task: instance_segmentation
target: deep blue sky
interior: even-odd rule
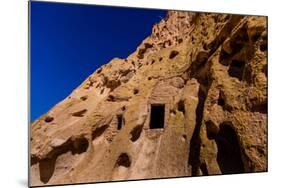
[[[144,38],[150,34],[153,25],[165,17],[166,11],[160,10],[142,9],[86,5],[40,2],[31,2],[31,121],[33,121],[71,93],[78,85],[100,66],[108,62],[115,57],[124,58],[134,51]]]

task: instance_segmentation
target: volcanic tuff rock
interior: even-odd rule
[[[91,182],[183,176],[188,176],[267,171],[267,17],[169,11],[166,17],[153,27],[151,35],[145,39],[135,51],[125,59],[116,58],[99,68],[65,99],[56,105],[48,112],[32,123],[31,128],[31,184],[36,185]]]

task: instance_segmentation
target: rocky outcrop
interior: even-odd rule
[[[99,68],[65,99],[56,105],[48,112],[31,124],[31,185],[43,185],[121,180],[204,175],[267,171],[267,17],[169,11],[166,18],[152,28],[152,34],[144,40],[136,50],[124,60],[116,58]]]

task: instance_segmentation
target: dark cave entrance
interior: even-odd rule
[[[131,166],[131,161],[128,155],[129,154],[123,153],[118,157],[116,164],[114,165],[117,166],[123,166],[127,168]]]
[[[234,77],[238,78],[241,82],[243,75],[244,68],[245,66],[245,62],[243,61],[233,60],[230,65],[228,72],[231,77]]]
[[[151,106],[150,123],[150,129],[155,129],[164,128],[165,111],[165,105],[163,104],[152,104]]]
[[[222,173],[223,174],[240,173],[244,172],[244,166],[242,161],[241,156],[240,148],[236,133],[233,129],[228,123],[225,122],[220,125],[220,128],[215,140],[216,140],[217,146],[218,147],[217,160],[219,166]]]

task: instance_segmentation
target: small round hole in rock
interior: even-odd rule
[[[177,40],[179,41],[178,42],[179,44],[183,42],[183,39],[181,38]]]
[[[135,95],[139,93],[139,90],[138,89],[134,89],[133,92]]]
[[[83,96],[79,98],[83,101],[87,100],[88,97],[87,96]]]
[[[159,61],[162,61],[163,58],[161,57],[160,56]]]
[[[178,55],[180,53],[178,51],[174,50],[172,50],[169,56],[170,59],[172,59]]]
[[[45,122],[48,123],[53,121],[55,119],[53,117],[49,116],[48,115],[45,119]]]

